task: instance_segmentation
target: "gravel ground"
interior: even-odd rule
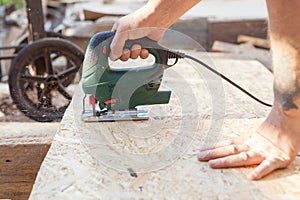
[[[30,119],[25,116],[17,107],[13,102],[9,94],[6,94],[0,93],[0,122],[32,122],[34,121]]]
[[[34,122],[23,114],[16,106],[10,96],[9,91],[8,85],[4,83],[0,83],[0,122]]]

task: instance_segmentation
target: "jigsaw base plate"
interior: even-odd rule
[[[99,115],[100,116],[95,115],[93,111],[91,110],[87,111],[85,111],[82,115],[82,120],[86,122],[105,122],[124,121],[133,121],[148,120],[149,118],[148,112],[143,110],[136,110],[116,111],[108,111]]]

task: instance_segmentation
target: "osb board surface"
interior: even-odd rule
[[[164,80],[167,86],[173,86],[172,90],[175,94],[172,98],[169,106],[158,106],[159,110],[167,109],[168,112],[155,112],[156,106],[150,108],[150,120],[146,122],[114,123],[105,123],[90,125],[82,124],[76,117],[81,106],[77,104],[80,93],[75,94],[75,98],[65,114],[59,132],[55,137],[52,145],[41,167],[31,194],[30,199],[83,199],[124,198],[153,198],[230,199],[292,199],[299,198],[300,190],[298,184],[300,180],[298,159],[286,169],[275,172],[261,181],[251,182],[246,179],[246,174],[254,168],[241,168],[217,170],[210,169],[207,164],[198,162],[196,157],[199,147],[221,139],[241,136],[245,137],[255,130],[255,129],[263,119],[255,119],[267,115],[268,109],[250,100],[235,89],[224,84],[224,93],[218,93],[211,96],[227,94],[225,100],[226,105],[225,112],[218,112],[217,116],[212,115],[213,110],[223,109],[222,105],[213,109],[211,107],[208,89],[200,82],[204,80],[200,78],[183,61],[174,72],[165,73]],[[223,60],[214,60],[215,65],[223,72],[229,75],[240,83],[268,101],[272,100],[272,75],[257,62],[249,61]],[[170,141],[178,139],[178,142],[184,142],[185,136],[191,136],[190,141],[183,153],[177,152],[166,152],[160,157],[161,163],[156,163],[155,150],[160,149]],[[187,104],[195,107],[187,107],[188,113],[182,112],[181,98],[185,99],[191,90],[196,98],[197,103],[188,100]],[[147,171],[141,167],[146,160],[136,160],[130,153],[137,155],[146,154],[148,158],[153,160]],[[135,137],[140,133],[148,134],[152,131],[159,133],[152,137],[148,138]],[[195,134],[189,135],[184,131],[180,131],[182,126]],[[174,74],[176,70],[185,79],[179,79]],[[223,124],[221,131],[214,125],[220,122]],[[123,170],[130,165],[133,171]],[[194,110],[200,111],[198,116],[194,115]],[[184,96],[176,100],[176,95]],[[190,88],[187,87],[186,82],[190,82]],[[215,85],[216,92],[220,85]],[[186,134],[183,138],[180,134]],[[177,158],[174,154],[178,154]]]
[[[199,134],[191,147],[186,154],[172,165],[163,169],[149,173],[137,173],[137,178],[130,176],[129,172],[121,172],[105,166],[100,166],[85,149],[72,129],[66,127],[56,138],[43,164],[35,183],[30,199],[90,199],[113,198],[186,198],[197,199],[200,197],[206,199],[294,199],[299,196],[299,159],[287,169],[276,172],[261,181],[253,182],[247,180],[246,175],[253,168],[244,168],[217,170],[213,170],[208,167],[206,163],[199,163],[196,158],[197,150],[200,146],[197,140],[202,138]],[[242,120],[229,120],[225,122],[224,135],[232,137],[232,131],[246,134],[254,130],[261,120],[251,119],[246,119]],[[68,126],[74,126],[70,120],[64,119]]]

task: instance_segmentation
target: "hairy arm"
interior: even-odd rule
[[[138,57],[139,55],[143,58],[148,56],[148,52],[142,51],[140,46],[134,45],[130,52],[128,49],[123,51],[123,48],[126,40],[131,39],[136,39],[144,37],[148,37],[154,40],[159,40],[162,36],[166,28],[170,26],[181,16],[188,10],[196,4],[200,2],[200,0],[149,0],[146,5],[134,12],[128,15],[121,18],[114,24],[113,29],[117,32],[111,44],[111,53],[110,57],[113,61],[121,57],[121,60],[127,60],[129,57],[134,58]]]
[[[171,25],[181,16],[191,8],[195,5],[201,1],[199,0],[175,0],[169,1],[171,0],[151,0],[144,6],[148,8],[148,12],[144,13],[145,15],[145,25],[149,27],[156,27],[167,28]]]

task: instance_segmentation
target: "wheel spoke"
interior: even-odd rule
[[[50,111],[49,110],[52,106],[52,99],[51,90],[46,84],[45,87],[43,89],[39,88],[38,91],[38,98],[39,102],[37,108],[40,109],[46,110]]]
[[[45,83],[46,79],[43,77],[36,76],[24,75],[25,74],[21,75],[20,80],[26,82],[33,83],[37,83],[35,82],[40,83]]]
[[[47,72],[49,75],[53,75],[54,74],[53,69],[51,57],[51,52],[47,49],[45,49],[44,54],[45,63],[47,71]]]
[[[58,74],[57,76],[60,80],[65,79],[74,74],[77,73],[77,72],[79,68],[75,66],[75,67],[68,68],[65,70],[59,73]]]
[[[37,108],[40,109],[41,109],[41,108],[45,103],[45,98],[46,98],[45,94],[47,93],[48,89],[46,86],[43,90],[42,88],[42,91],[38,92],[38,100],[39,102]]]
[[[57,59],[62,56],[60,52],[56,52],[55,56],[53,56],[52,60],[55,61]]]
[[[71,100],[72,98],[72,96],[65,90],[63,86],[59,83],[57,89],[66,99]]]

